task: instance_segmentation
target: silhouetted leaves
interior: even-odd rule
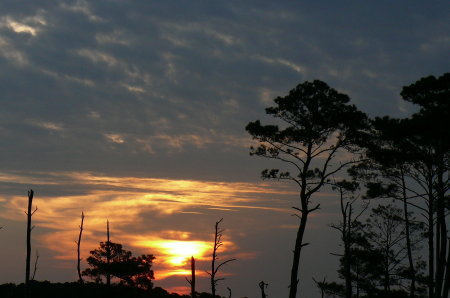
[[[101,277],[106,275],[108,273],[119,279],[121,283],[146,289],[152,288],[152,284],[151,280],[154,279],[153,269],[151,269],[152,261],[156,258],[152,255],[142,255],[137,257],[133,257],[131,251],[124,250],[121,244],[110,242],[100,242],[100,248],[90,251],[91,256],[86,259],[90,267],[83,271],[82,275],[89,276],[98,282],[102,282]],[[110,260],[109,264],[107,261],[107,247],[109,244]]]

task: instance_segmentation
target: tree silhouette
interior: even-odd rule
[[[409,276],[404,274],[409,271],[405,261],[408,257],[407,250],[405,244],[406,232],[402,209],[397,208],[390,204],[388,205],[380,205],[376,208],[372,209],[371,215],[367,221],[366,231],[365,235],[369,240],[372,245],[372,249],[377,252],[382,257],[381,268],[381,274],[379,280],[385,293],[392,292],[394,286],[402,284],[402,281]],[[413,242],[411,247],[413,251],[419,248],[416,244],[420,239],[414,236],[420,235],[422,231],[422,226],[411,222],[410,225],[410,236],[418,240]],[[420,265],[415,266],[420,268]]]
[[[295,172],[265,169],[262,173],[262,179],[290,180],[297,184],[299,188],[300,206],[292,207],[300,213],[300,221],[295,244],[291,273],[289,298],[296,298],[298,283],[298,270],[300,262],[301,249],[306,245],[303,241],[308,215],[319,208],[319,203],[312,207],[310,205],[312,196],[324,186],[332,175],[337,173],[346,166],[358,162],[353,158],[335,163],[337,156],[341,151],[354,151],[352,139],[358,136],[359,130],[365,125],[366,116],[353,105],[349,105],[349,97],[336,91],[323,82],[317,80],[300,84],[285,97],[277,97],[274,101],[277,106],[266,108],[266,113],[274,117],[280,121],[282,126],[274,125],[262,125],[259,120],[249,123],[245,129],[260,143],[258,147],[251,147],[250,154],[280,161]]]
[[[191,279],[186,278],[187,282],[190,284],[191,288],[191,298],[196,298],[196,281],[195,264],[195,260],[193,256],[191,256]]]
[[[219,259],[218,255],[218,251],[221,246],[223,246],[222,237],[224,230],[219,227],[220,223],[223,221],[223,218],[218,221],[215,224],[214,242],[213,249],[211,265],[211,271],[209,272],[207,271],[208,275],[210,275],[210,282],[211,286],[212,296],[214,298],[216,297],[216,287],[218,282],[225,278],[216,278],[216,275],[221,267],[228,263],[236,260],[235,258],[226,260],[216,265],[216,261]]]
[[[110,233],[109,224],[109,220],[107,220],[107,240],[105,244],[105,248],[106,266],[105,268],[106,270],[105,274],[106,278],[106,283],[109,287],[110,284],[111,278],[111,272],[109,271],[111,266],[110,265],[112,252],[111,251]]]
[[[410,85],[403,87],[401,94],[403,99],[420,106],[419,112],[414,114],[408,122],[410,129],[406,139],[413,147],[417,161],[416,165],[421,171],[420,176],[422,184],[427,184],[428,196],[428,203],[433,208],[430,212],[429,217],[435,212],[436,218],[435,230],[433,228],[434,220],[429,222],[429,272],[430,276],[429,283],[429,297],[448,297],[450,286],[450,256],[448,228],[446,222],[446,217],[448,213],[449,187],[450,133],[448,129],[448,122],[450,118],[450,73],[446,73],[437,78],[433,76],[425,77]],[[435,255],[433,256],[433,238],[435,232]],[[436,266],[433,273],[433,262]]]
[[[411,294],[406,283],[411,278],[407,261],[407,251],[404,243],[405,233],[405,225],[402,215],[402,209],[390,205],[380,205],[372,210],[368,219],[364,223],[353,219],[350,237],[351,243],[348,254],[341,255],[339,273],[340,278],[344,279],[344,284],[324,281],[315,283],[321,290],[329,296],[346,297],[406,297]],[[413,253],[420,249],[416,241],[423,230],[420,224],[414,222],[411,226],[413,244]],[[415,267],[419,269],[424,268],[423,263],[420,259],[415,261]],[[424,287],[417,287],[415,296],[424,290]],[[353,291],[349,293],[349,279]],[[348,255],[352,256],[349,263]],[[341,222],[341,231],[343,226]]]
[[[31,232],[34,227],[33,225],[32,227],[32,217],[38,209],[36,205],[34,212],[32,209],[32,203],[34,195],[34,192],[31,188],[28,192],[28,207],[26,212],[25,213],[27,216],[27,225],[26,242],[27,246],[26,257],[26,275],[25,279],[26,291],[26,296],[29,296],[29,291],[30,273],[31,251]]]
[[[152,262],[155,258],[154,256],[149,254],[136,257],[132,257],[132,252],[123,249],[121,244],[110,242],[108,243],[100,242],[100,248],[90,251],[90,255],[87,259],[88,265],[91,267],[86,269],[82,272],[82,275],[91,277],[93,279],[97,282],[102,282],[102,276],[106,277],[109,276],[118,278],[121,283],[146,289],[152,289],[152,284],[151,280],[154,279],[154,274],[151,268]]]
[[[83,282],[82,276],[81,273],[81,264],[80,251],[81,239],[83,230],[84,218],[84,212],[82,212],[81,217],[81,223],[79,227],[80,229],[78,240],[77,242],[76,240],[77,248],[77,270],[80,284],[84,283]]]
[[[261,296],[262,298],[266,298],[268,296],[265,293],[265,289],[266,289],[268,285],[269,284],[264,282],[264,281],[261,281],[259,284],[259,285],[261,292]]]
[[[415,277],[415,271],[409,236],[409,206],[411,206],[424,217],[427,231],[428,245],[428,297],[448,297],[450,285],[450,272],[448,232],[446,221],[448,210],[450,133],[447,127],[450,116],[450,72],[439,77],[429,76],[403,88],[401,94],[403,99],[419,106],[420,110],[407,119],[393,119],[388,117],[376,118],[373,122],[373,131],[363,144],[367,149],[367,155],[375,165],[379,174],[378,181],[368,184],[370,197],[390,197],[403,200],[403,215],[406,225],[406,245],[408,250],[409,268],[411,279],[411,289],[410,296],[414,297]]]
[[[339,192],[341,214],[342,218],[340,223],[331,225],[335,229],[339,231],[341,235],[341,239],[344,249],[344,254],[333,254],[341,257],[341,268],[340,272],[345,281],[345,297],[349,298],[353,297],[352,282],[352,273],[351,271],[353,258],[352,256],[354,241],[353,237],[355,233],[353,229],[360,229],[361,224],[358,220],[367,208],[369,204],[364,204],[361,211],[357,212],[355,216],[354,204],[359,197],[355,193],[359,188],[359,184],[354,181],[349,181],[343,180],[341,181],[332,183],[332,188]],[[325,285],[325,281],[321,283]]]

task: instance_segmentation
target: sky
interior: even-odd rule
[[[290,207],[298,205],[296,188],[288,183],[260,180],[260,171],[278,164],[248,155],[252,140],[245,130],[246,124],[257,119],[270,122],[264,111],[276,96],[284,96],[299,83],[319,79],[351,98],[352,103],[372,117],[386,115],[405,117],[415,110],[399,96],[401,88],[429,75],[439,76],[450,70],[450,3],[446,1],[201,1],[146,0],[49,1],[2,0],[0,4],[0,227],[1,255],[0,283],[24,281],[27,189],[33,189],[38,209],[33,218],[33,251],[38,250],[39,258],[36,280],[76,281],[76,243],[81,212],[86,214],[82,246],[83,259],[105,239],[106,220],[110,220],[112,241],[121,243],[135,254],[154,253],[155,285],[179,292],[187,292],[188,259],[192,254],[198,259],[199,291],[210,291],[204,270],[208,269],[215,222],[223,218],[224,235],[221,259],[238,258],[223,268],[218,294],[225,295],[229,286],[235,297],[259,297],[258,283],[262,280],[269,284],[266,292],[273,297],[287,296],[291,260],[297,222]],[[315,297],[319,295],[312,278],[335,280],[338,261],[330,252],[339,252],[338,235],[328,225],[337,221],[338,203],[335,194],[326,189],[313,199],[323,205],[310,219],[305,240],[310,243],[302,256],[300,275],[300,297]]]

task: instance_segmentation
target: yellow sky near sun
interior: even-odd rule
[[[32,222],[38,227],[47,229],[36,236],[38,243],[54,252],[56,259],[63,261],[72,261],[76,258],[74,241],[77,237],[81,211],[86,215],[82,244],[82,258],[87,259],[90,250],[98,247],[99,241],[105,241],[105,225],[106,219],[110,220],[113,237],[112,241],[122,243],[124,248],[134,252],[155,254],[158,267],[157,279],[162,279],[175,275],[188,275],[188,261],[192,255],[200,262],[209,260],[212,247],[212,228],[214,223],[197,231],[189,231],[194,227],[186,226],[174,231],[170,226],[147,226],[150,219],[155,224],[169,217],[177,218],[180,214],[189,213],[196,217],[205,215],[211,210],[219,210],[226,212],[253,209],[269,210],[281,212],[290,212],[289,210],[260,203],[262,195],[284,196],[293,194],[287,189],[275,189],[263,183],[257,185],[248,183],[234,182],[216,182],[128,177],[112,177],[80,172],[63,172],[59,173],[12,173],[0,173],[0,182],[20,181],[25,185],[32,185],[35,192],[34,205],[39,206]],[[27,199],[26,195],[0,196],[0,217],[15,221],[25,221],[23,212],[27,204]],[[86,188],[82,194],[66,195],[40,196],[40,192],[48,186],[77,185]],[[237,252],[238,248],[231,233],[226,235],[222,249],[224,253]],[[246,257],[251,257],[251,253],[247,253]]]

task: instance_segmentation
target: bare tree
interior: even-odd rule
[[[26,267],[25,288],[25,296],[28,297],[30,296],[30,291],[29,287],[30,281],[30,272],[31,250],[31,232],[34,227],[31,224],[32,217],[37,210],[38,210],[37,205],[34,211],[32,211],[32,202],[34,194],[34,192],[31,188],[28,192],[28,207],[26,212],[25,213],[27,216],[27,228],[26,243],[27,247],[26,254]]]
[[[107,220],[107,233],[106,252],[106,257],[107,265],[106,280],[107,286],[110,286],[111,276],[110,270],[111,254],[111,244],[110,239],[109,224],[109,220]]]
[[[216,278],[216,275],[220,268],[224,265],[228,263],[236,260],[235,258],[226,260],[222,262],[218,265],[216,267],[216,261],[219,259],[218,254],[218,250],[222,245],[223,247],[223,243],[221,239],[224,231],[226,230],[219,228],[220,223],[222,222],[223,218],[221,219],[215,223],[215,231],[213,251],[212,258],[211,268],[211,272],[206,271],[210,276],[211,288],[213,297],[215,298],[216,296],[216,286],[219,280],[220,281],[225,279],[223,278]]]
[[[259,284],[259,286],[261,290],[261,296],[262,298],[266,298],[268,296],[265,293],[265,289],[267,288],[268,284],[263,281],[262,280]]]
[[[195,260],[193,256],[191,258],[191,279],[186,278],[187,282],[190,284],[191,288],[191,296],[192,298],[196,298],[196,292],[195,287],[196,283],[195,274]]]
[[[27,228],[26,243],[27,247],[26,264],[26,272],[25,283],[27,287],[29,285],[30,277],[30,271],[31,251],[31,231],[32,231],[34,227],[31,223],[32,217],[37,210],[38,210],[37,206],[36,206],[34,211],[32,211],[32,202],[34,194],[34,192],[31,188],[28,192],[28,207],[27,212],[24,213],[27,215]]]
[[[76,240],[77,248],[77,268],[79,279],[79,283],[83,284],[83,281],[81,273],[81,267],[80,262],[81,264],[80,251],[80,246],[83,229],[84,219],[84,212],[82,212],[81,217],[81,223],[79,227],[80,229],[78,240],[77,242]]]
[[[352,276],[351,272],[352,262],[352,246],[354,241],[352,238],[354,233],[353,229],[359,225],[358,219],[365,211],[368,207],[368,202],[364,204],[361,211],[355,216],[353,206],[354,202],[360,197],[353,193],[359,188],[359,184],[354,181],[350,181],[343,180],[341,181],[332,183],[333,190],[338,190],[340,197],[340,203],[342,219],[340,223],[331,225],[331,227],[337,230],[341,233],[341,238],[344,248],[344,254],[339,254],[331,253],[342,258],[343,268],[342,274],[345,281],[345,297],[349,298],[353,297],[352,286]]]

